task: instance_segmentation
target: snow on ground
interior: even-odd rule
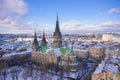
[[[5,58],[16,55],[25,54],[30,54],[32,52],[30,51],[25,51],[25,52],[13,53],[15,52],[12,53],[3,55],[3,58]]]
[[[32,71],[32,76],[31,75],[31,71],[30,67],[19,66],[16,66],[9,68],[5,71],[7,71],[6,80],[14,80],[12,79],[18,77],[18,80],[32,80],[32,78],[33,76],[33,80],[60,80],[60,76],[55,75],[48,73],[46,73],[42,71],[34,69]],[[62,78],[62,80],[69,80],[66,78]],[[13,70],[16,70],[16,72],[12,73]],[[3,76],[0,76],[0,79],[2,77],[3,79]]]

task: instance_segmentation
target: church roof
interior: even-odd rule
[[[61,55],[66,55],[68,49],[66,48],[60,48]]]
[[[50,51],[50,47],[44,46],[40,46],[37,51],[38,51],[42,53],[49,53]]]
[[[66,56],[68,53],[67,54],[68,48],[64,47],[66,48],[61,47],[63,48],[52,48],[45,46],[40,46],[38,49],[39,52],[44,53],[48,53],[52,51],[53,49],[53,53],[57,56]],[[73,57],[77,55],[75,53],[72,49],[71,51],[70,49],[69,56]]]

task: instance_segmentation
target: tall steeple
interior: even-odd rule
[[[61,33],[59,27],[59,22],[58,15],[57,13],[56,25],[54,35],[57,34],[61,36]]]
[[[42,39],[41,46],[47,46],[47,40],[46,42],[45,36],[44,29],[43,31],[43,35]]]
[[[53,47],[61,47],[62,45],[62,36],[60,31],[59,24],[58,14],[57,13],[57,17],[56,24],[55,31],[53,35],[54,39],[53,42]]]
[[[32,46],[33,51],[36,51],[38,49],[39,45],[37,39],[37,35],[35,30],[34,36],[34,40]]]

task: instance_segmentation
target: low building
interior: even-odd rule
[[[103,34],[102,37],[102,41],[113,41],[113,34],[109,33],[105,33],[107,34]]]
[[[120,34],[110,33],[105,33],[107,34],[103,34],[102,37],[102,41],[106,41],[104,42],[108,41],[119,42],[120,44]]]
[[[76,56],[83,59],[87,59],[89,57],[89,53],[88,50],[75,50],[76,52]]]
[[[105,47],[101,45],[96,45],[94,46],[93,46],[90,48],[89,49],[90,56],[94,58],[98,59],[102,60],[100,59],[104,58],[105,54]]]
[[[111,46],[112,47],[108,47],[106,50],[106,54],[108,54],[114,56],[119,56],[120,54],[120,48],[119,47],[115,47]]]
[[[105,59],[105,60],[102,61],[100,65],[99,63],[99,65],[93,73],[92,76],[92,80],[119,80],[120,78],[120,61],[119,63],[120,59],[120,56],[116,57],[112,57],[108,56],[110,57],[107,56]]]

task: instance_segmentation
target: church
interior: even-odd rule
[[[53,35],[53,47],[49,47],[47,46],[47,42],[45,38],[45,34],[43,30],[43,32],[41,44],[40,46],[37,40],[37,35],[35,31],[34,35],[34,39],[32,47],[33,51],[32,49],[32,60],[33,62],[39,64],[44,65],[48,68],[47,69],[57,70],[57,71],[61,70],[65,72],[70,72],[75,71],[73,72],[77,71],[78,67],[77,61],[76,58],[76,53],[74,51],[72,46],[68,46],[66,43],[66,47],[63,47],[62,44],[62,35],[60,30],[59,23],[58,14],[57,16],[55,30],[54,34]]]

